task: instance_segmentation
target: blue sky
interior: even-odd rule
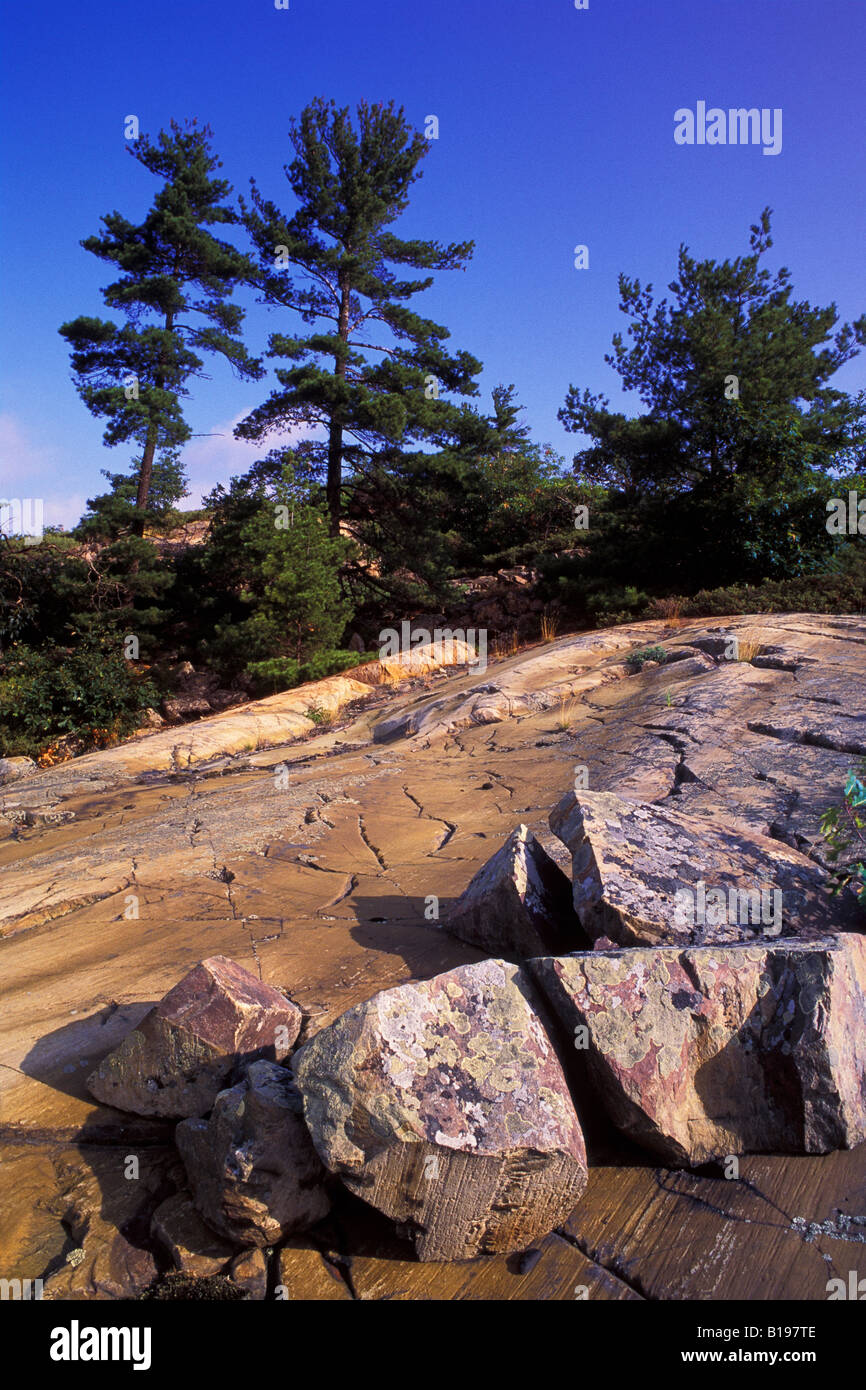
[[[570,458],[577,443],[555,419],[570,383],[603,391],[631,413],[640,409],[636,396],[621,396],[603,356],[624,319],[618,310],[617,275],[624,270],[663,292],[675,273],[677,246],[720,259],[748,251],[748,228],[766,204],[774,210],[771,266],[788,265],[797,297],[821,305],[835,301],[847,321],[866,311],[865,3],[854,0],[594,0],[582,11],[570,0],[296,0],[278,11],[271,0],[144,0],[134,7],[113,0],[8,5],[2,17],[0,381],[0,495],[45,498],[46,522],[74,523],[87,497],[102,489],[101,468],[126,469],[129,447],[105,450],[102,422],[92,419],[74,391],[59,324],[82,313],[107,316],[99,293],[112,271],[78,245],[110,210],[143,217],[159,184],[124,151],[123,118],[135,113],[148,134],[193,115],[212,125],[225,176],[243,193],[251,176],[282,205],[293,206],[281,169],[290,157],[287,124],[313,96],[333,97],[339,104],[395,99],[419,128],[434,113],[441,127],[398,234],[477,243],[468,271],[444,273],[416,305],[484,363],[482,405],[497,382],[515,382],[535,438]],[[186,448],[193,504],[216,482],[244,469],[266,450],[231,440],[231,425],[268,394],[269,383],[240,383],[216,360],[187,405],[196,436]],[[677,146],[673,112],[703,100],[710,106],[783,109],[783,146],[778,156],[764,156],[760,146]],[[251,302],[247,342],[257,352],[281,320]],[[844,367],[835,383],[852,392],[866,383],[862,357]],[[589,246],[589,270],[574,269],[575,245]]]

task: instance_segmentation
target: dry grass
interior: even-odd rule
[[[569,729],[574,718],[575,706],[575,700],[573,696],[561,693],[558,698],[558,716],[555,722],[555,728],[560,731],[565,731]]]
[[[558,627],[558,622],[556,618],[545,613],[541,618],[541,640],[546,643],[551,642],[555,639]]]
[[[517,654],[521,646],[516,629],[507,633],[496,635],[490,645],[490,654],[493,659],[500,659]]]
[[[737,643],[736,652],[736,661],[749,663],[757,656],[762,654],[766,649],[766,644],[760,640],[760,632],[755,629],[746,629],[743,634],[734,634]]]
[[[648,607],[650,617],[665,620],[671,628],[677,628],[683,625],[686,621],[681,615],[683,599],[674,597],[656,598],[651,601]]]

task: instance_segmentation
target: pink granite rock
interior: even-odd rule
[[[293,1060],[310,1132],[322,1160],[355,1193],[407,1228],[421,1260],[466,1259],[481,1253],[522,1250],[566,1219],[583,1191],[587,1180],[584,1141],[560,1064],[535,1010],[536,997],[529,976],[516,965],[491,959],[382,992],[349,1011],[305,1045]]]
[[[278,1061],[289,1054],[302,1026],[302,1013],[289,999],[226,957],[216,956],[203,961],[174,986],[88,1078],[88,1086],[97,1101],[142,1115],[182,1118],[205,1115],[240,1065],[261,1058]]]
[[[745,1152],[821,1153],[859,1144],[866,1136],[866,937],[850,933],[823,942],[681,949],[675,947],[598,951],[533,961],[529,967],[579,1050],[585,1049],[589,1075],[615,1124],[630,1138],[676,1163],[700,1164],[712,1158]]]

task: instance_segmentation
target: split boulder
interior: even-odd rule
[[[853,1146],[866,1138],[866,937],[850,933],[819,943],[787,942],[765,946],[636,949],[592,952],[531,962],[532,973],[579,1049],[584,1049],[590,1078],[615,1124],[630,1138],[675,1163],[696,1164],[742,1152],[820,1153]]]
[[[292,1063],[304,1098],[305,1119],[321,1159],[356,1194],[406,1228],[421,1260],[467,1259],[479,1254],[522,1250],[568,1218],[587,1181],[584,1141],[562,1069],[535,1009],[536,997],[528,974],[516,965],[492,958],[382,992],[352,1009],[298,1051]]]
[[[173,987],[87,1079],[90,1093],[102,1103],[143,1115],[182,1119],[206,1114],[239,1067],[259,1058],[278,1061],[289,1054],[302,1025],[302,1013],[289,999],[226,957],[216,956],[201,962]]]
[[[622,798],[610,792],[569,792],[551,812],[550,827],[571,851],[574,905],[583,928],[593,940],[604,935],[622,945],[723,944],[781,938],[816,940],[856,924],[857,906],[851,893],[833,900],[827,892],[827,874],[814,861],[782,842],[725,822],[687,816],[664,805]]]

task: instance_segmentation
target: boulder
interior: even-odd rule
[[[262,1058],[278,1061],[288,1055],[300,1032],[303,1014],[288,998],[224,956],[215,956],[201,962],[174,986],[88,1078],[87,1087],[98,1101],[136,1114],[182,1119],[206,1114],[240,1065]]]
[[[406,1228],[421,1260],[467,1259],[479,1254],[522,1250],[566,1219],[583,1192],[587,1179],[584,1141],[560,1064],[532,1004],[536,997],[529,976],[517,965],[493,958],[384,991],[352,1009],[306,1044],[293,1059],[312,1139],[323,1161],[353,1192]]]
[[[526,825],[520,825],[507,839],[500,850],[479,870],[450,911],[443,925],[450,933],[493,955],[517,959],[547,954],[558,954],[589,945],[573,907],[571,882],[550,857]]]
[[[196,1277],[207,1277],[218,1273],[224,1269],[235,1253],[230,1245],[217,1236],[202,1219],[196,1210],[188,1193],[178,1192],[162,1203],[154,1212],[151,1223],[151,1237],[160,1244],[171,1259],[176,1269]]]
[[[197,1209],[212,1228],[238,1245],[265,1247],[312,1225],[326,1215],[331,1205],[324,1183],[327,1176],[314,1149],[303,1118],[303,1103],[289,1070],[272,1062],[253,1062],[241,1083],[218,1094],[210,1120],[188,1119],[179,1124],[175,1135]]]
[[[162,714],[169,723],[176,723],[212,713],[211,703],[204,695],[182,695],[164,699],[161,703]]]
[[[610,792],[569,792],[551,812],[550,827],[571,851],[574,904],[581,924],[592,939],[605,935],[620,944],[722,944],[788,937],[811,941],[857,924],[858,904],[850,892],[834,900],[827,892],[827,874],[818,864],[787,844],[720,818],[689,817],[665,805],[622,798]]]
[[[674,1163],[700,1164],[715,1158],[747,1152],[821,1153],[858,1144],[866,1135],[866,937],[851,933],[815,943],[787,942],[762,946],[664,947],[592,952],[532,961],[530,968],[555,1011],[586,1056],[589,1076],[613,1120],[625,1135]]]

